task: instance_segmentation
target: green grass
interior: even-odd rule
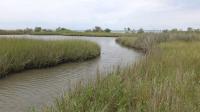
[[[200,33],[192,32],[178,32],[172,33],[168,32],[170,33],[149,33],[137,34],[133,36],[135,37],[121,37],[116,40],[119,44],[124,45],[124,46],[136,49],[141,50],[147,53],[147,52],[151,52],[151,51],[158,43],[172,41],[177,41],[175,40],[184,41],[199,41],[200,39]]]
[[[146,55],[137,63],[124,69],[117,70],[109,75],[105,78],[101,80],[97,79],[95,83],[91,83],[86,86],[80,86],[73,91],[65,94],[63,97],[57,99],[54,105],[50,107],[44,107],[43,112],[127,112],[131,111],[138,112],[200,112],[200,70],[200,42],[192,39],[192,41],[185,41],[185,39],[177,39],[176,40],[174,36],[173,39],[167,39],[156,40],[156,44],[152,41],[139,41],[142,42],[148,42],[144,44],[152,45],[151,42],[155,44],[154,47],[151,47],[151,51]],[[129,42],[132,44],[139,40],[130,39],[134,42]],[[142,44],[139,45],[143,46]]]
[[[38,68],[48,67],[56,65],[61,63],[68,62],[81,61],[89,59],[94,58],[100,55],[100,46],[95,43],[89,41],[79,40],[75,40],[55,41],[44,41],[40,40],[22,39],[16,39],[12,38],[8,39],[4,38],[0,38],[0,77],[3,77],[10,73],[15,72],[17,72],[25,69]]]

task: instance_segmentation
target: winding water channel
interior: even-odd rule
[[[97,43],[101,46],[101,57],[91,60],[79,63],[73,63],[63,64],[55,67],[44,69],[30,70],[8,76],[8,77],[0,80],[0,112],[23,112],[28,110],[33,106],[38,109],[43,106],[52,104],[56,97],[57,97],[63,93],[63,91],[67,91],[73,83],[75,83],[81,80],[85,81],[90,80],[96,77],[97,70],[104,74],[110,72],[115,68],[119,66],[124,67],[133,63],[139,59],[143,55],[133,50],[122,47],[115,42],[115,38],[99,37],[81,37],[59,36],[13,36],[16,38],[20,37],[36,39],[52,40],[65,39],[83,39],[93,41]]]

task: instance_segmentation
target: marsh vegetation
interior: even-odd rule
[[[47,41],[28,39],[5,38],[4,38],[0,38],[0,77],[4,77],[8,74],[14,72],[18,72],[22,70],[34,68],[41,68],[53,66],[61,63],[68,62],[74,62],[81,61],[89,59],[94,58],[100,55],[100,46],[97,44],[93,42],[82,40],[74,40],[54,41]]]
[[[137,63],[124,69],[119,69],[108,75],[108,77],[101,79],[97,78],[95,83],[91,83],[85,86],[78,85],[76,89],[72,92],[66,93],[62,97],[58,98],[53,106],[49,107],[46,107],[42,110],[45,112],[76,112],[93,111],[116,112],[116,111],[123,112],[131,111],[142,112],[186,112],[190,111],[195,112],[200,112],[200,79],[199,75],[200,71],[199,69],[200,63],[200,50],[199,33],[161,33],[159,34],[143,34],[136,37],[120,38],[118,42],[126,46],[134,48],[138,48],[144,51],[147,54]]]

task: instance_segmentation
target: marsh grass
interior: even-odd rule
[[[74,40],[54,41],[45,41],[39,40],[8,38],[1,38],[0,41],[0,75],[1,77],[5,77],[8,73],[17,72],[25,69],[38,68],[48,67],[56,65],[62,63],[66,62],[70,62],[81,61],[89,59],[94,58],[100,55],[100,46],[95,43],[89,41],[79,40]]]
[[[200,39],[200,33],[192,32],[177,32],[173,33],[169,32],[170,33],[149,33],[137,34],[133,36],[135,37],[121,37],[116,39],[116,40],[118,43],[123,45],[127,47],[131,47],[132,48],[141,50],[145,52],[145,53],[149,52],[157,46],[157,44],[164,42],[175,41],[177,40],[182,41],[199,41]]]
[[[200,42],[195,39],[189,39],[177,38],[177,35],[172,38],[157,40],[147,41],[144,40],[139,42],[147,42],[144,44],[152,45],[153,42],[155,46],[151,48],[150,53],[147,54],[137,63],[124,69],[117,70],[94,84],[89,84],[86,86],[80,86],[73,92],[67,93],[62,97],[58,99],[54,105],[50,107],[47,107],[42,111],[47,112],[133,112],[131,111],[138,112],[200,112],[200,68]],[[126,40],[126,44],[122,43],[123,44],[132,47],[128,44],[134,44],[140,40],[134,38],[122,38]],[[129,42],[128,43],[128,39],[132,39],[130,40],[135,42]],[[152,36],[152,37],[157,39],[156,36]],[[140,44],[141,47],[145,45]],[[141,37],[144,39],[147,37]]]

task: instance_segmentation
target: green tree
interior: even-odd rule
[[[59,27],[55,29],[57,30],[55,31],[59,32],[62,31],[66,32],[70,32],[71,30],[63,27]]]
[[[169,31],[166,29],[161,32],[165,33],[168,33]]]
[[[109,33],[111,32],[111,29],[107,28],[103,31]]]
[[[128,28],[124,28],[125,33],[130,33],[131,32],[131,28],[127,27]]]
[[[175,28],[170,31],[172,32],[178,32],[178,30],[179,29]]]
[[[94,27],[93,32],[102,32],[103,31],[101,27],[97,26],[95,26],[95,29]]]
[[[131,30],[131,28],[128,27],[127,30],[129,33]]]
[[[136,30],[134,29],[133,28],[131,32],[133,33],[136,33]]]
[[[40,27],[35,27],[34,31],[37,32],[41,32],[42,30],[42,28]]]
[[[34,31],[32,30],[34,29],[29,28],[25,28],[27,29],[24,29],[24,33],[29,34]]]
[[[199,31],[200,33],[200,29],[195,29],[194,31],[198,33]]]
[[[193,32],[194,31],[192,27],[188,27],[187,30],[189,32]]]
[[[144,31],[141,27],[138,31],[138,33],[144,33]]]

